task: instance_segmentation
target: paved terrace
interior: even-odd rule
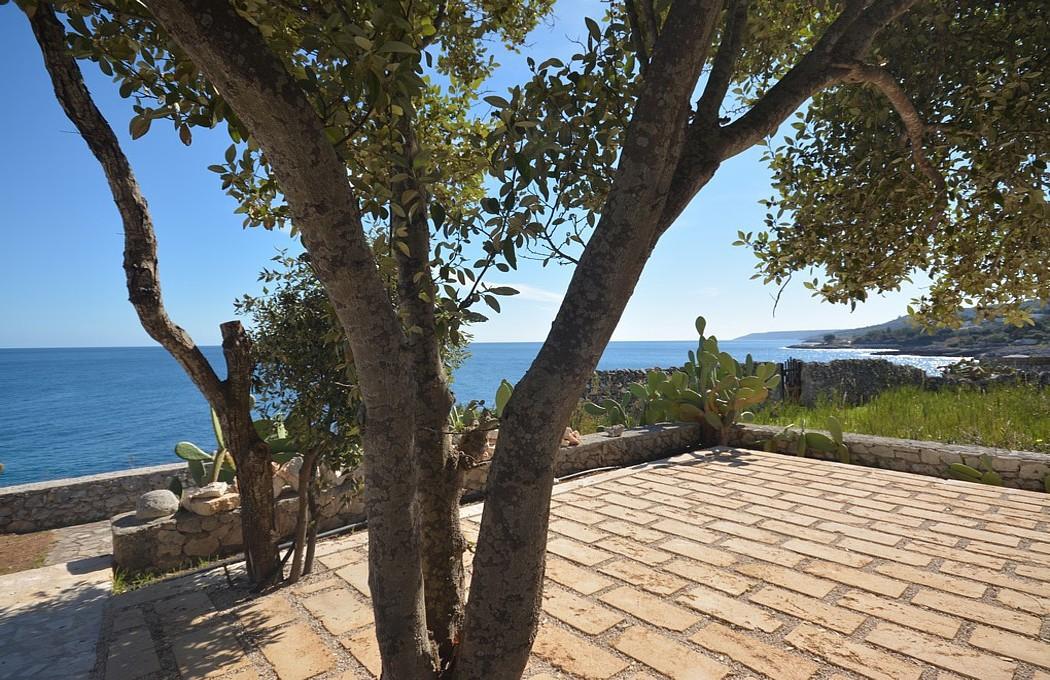
[[[1050,679],[1050,496],[757,452],[699,453],[659,463],[599,474],[558,486],[554,494],[543,617],[526,677],[632,680],[714,678],[907,678]],[[380,670],[368,597],[365,538],[359,534],[324,543],[318,550],[323,569],[295,587],[252,600],[230,586],[222,570],[152,586],[112,599],[95,675],[110,680],[129,678],[375,678]],[[481,507],[464,510],[464,525],[470,539],[476,536]]]

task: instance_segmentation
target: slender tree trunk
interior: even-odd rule
[[[413,163],[419,151],[413,124],[414,111],[409,100],[401,105],[406,114],[400,119],[398,129],[401,135],[406,166],[400,170],[406,178],[394,184],[395,199],[406,196],[414,197],[403,206],[405,217],[400,217],[393,211],[392,224],[395,233],[402,233],[408,252],[395,248],[398,267],[398,288],[401,310],[407,326],[417,328],[420,332],[408,334],[415,399],[415,421],[414,458],[419,468],[421,481],[417,493],[420,514],[421,560],[428,631],[437,648],[439,667],[445,667],[452,657],[464,616],[464,580],[463,553],[466,548],[459,521],[459,504],[462,493],[462,476],[457,453],[452,450],[448,426],[453,401],[443,363],[433,301],[436,294],[431,272],[430,230],[428,219],[429,195],[424,185],[415,180]]]
[[[463,621],[465,596],[463,554],[465,550],[465,543],[460,524],[460,500],[462,493],[462,473],[457,456],[450,450],[450,436],[441,431],[448,425],[447,409],[437,408],[429,418],[421,418],[417,431],[416,448],[422,482],[419,489],[422,568],[423,572],[428,629],[437,647],[438,655],[443,665],[447,665],[453,654]]]
[[[307,498],[309,509],[309,523],[307,539],[307,547],[304,560],[303,575],[305,576],[311,574],[315,554],[316,542],[318,533],[319,515],[319,510],[317,496],[318,491],[317,486],[317,477],[315,474],[310,482]]]
[[[129,298],[146,332],[173,356],[218,414],[229,450],[238,466],[238,480],[242,501],[243,539],[253,581],[259,585],[273,577],[277,553],[273,521],[274,515],[268,446],[258,438],[251,423],[249,396],[251,371],[250,346],[239,321],[221,325],[228,376],[223,382],[189,335],[169,318],[163,303],[158,271],[157,242],[148,206],[116,136],[94,103],[75,61],[66,49],[65,31],[49,3],[40,3],[28,16],[59,102],[102,167],[121,217],[125,235],[124,266]]]
[[[316,451],[310,451],[303,454],[303,459],[298,476],[298,487],[296,529],[294,540],[294,551],[288,581],[290,583],[295,583],[303,573],[305,553],[309,527],[313,521],[313,517],[310,506],[309,497],[318,455]]]

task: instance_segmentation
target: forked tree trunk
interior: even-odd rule
[[[253,582],[260,585],[275,577],[277,551],[273,527],[274,513],[268,447],[257,435],[251,422],[249,396],[251,371],[250,344],[239,322],[229,322],[221,326],[228,378],[221,382],[206,358],[186,332],[170,320],[164,307],[158,273],[157,246],[149,209],[116,136],[94,103],[74,59],[67,51],[65,31],[49,3],[41,3],[27,13],[59,102],[102,167],[122,219],[125,237],[124,266],[129,297],[144,330],[173,356],[219,415],[224,437],[237,465],[238,484],[241,496],[243,540]]]

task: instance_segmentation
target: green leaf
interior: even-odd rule
[[[410,45],[399,41],[386,41],[377,51],[381,53],[393,53],[418,54],[418,50]]]
[[[183,441],[175,445],[175,454],[184,460],[191,461],[212,461],[213,455],[207,453],[191,442]]]
[[[146,134],[149,130],[152,122],[150,117],[144,114],[140,114],[131,119],[129,125],[129,129],[132,139],[137,139]]]
[[[486,292],[496,295],[505,296],[511,296],[519,294],[519,290],[506,286],[497,286],[497,287],[486,288]]]
[[[600,27],[596,21],[588,16],[584,20],[588,30],[590,37],[597,41],[601,39],[601,31]]]
[[[483,98],[482,100],[496,108],[509,108],[511,103],[502,97],[495,95],[490,95]]]
[[[501,417],[504,409],[506,405],[509,401],[513,393],[513,385],[504,378],[500,384],[496,392],[495,399],[495,412],[497,417]]]

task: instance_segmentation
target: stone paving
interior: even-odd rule
[[[112,551],[111,529],[109,520],[50,530],[56,538],[45,559],[45,565],[63,564],[110,555]]]
[[[536,680],[559,678],[630,680],[764,677],[790,680],[808,678],[1050,680],[1050,496],[757,452],[698,452],[663,462],[599,474],[557,486],[553,499],[543,616],[526,677]],[[107,680],[177,678],[353,679],[378,677],[379,663],[369,602],[365,537],[356,534],[319,545],[320,571],[293,587],[253,599],[235,586],[239,574],[215,570],[113,597],[104,625],[105,640],[93,677]],[[481,508],[473,505],[462,513],[468,539],[476,537]]]
[[[73,561],[0,576],[0,680],[52,680],[58,678],[89,678],[97,663],[97,650],[111,588],[110,559],[107,555],[77,559]]]

